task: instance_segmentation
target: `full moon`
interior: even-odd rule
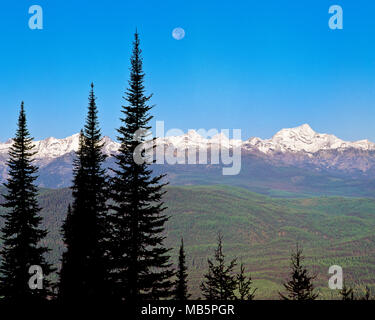
[[[179,28],[175,28],[172,32],[172,37],[177,40],[181,40],[182,39],[185,37],[185,30],[183,28],[177,27]]]

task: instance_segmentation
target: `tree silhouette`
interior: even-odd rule
[[[8,162],[9,170],[9,177],[5,185],[6,189],[5,202],[6,213],[1,216],[5,219],[5,224],[1,231],[3,243],[1,251],[0,284],[0,296],[5,300],[20,303],[40,302],[46,299],[50,293],[50,283],[46,278],[53,270],[50,264],[46,262],[44,256],[49,250],[40,244],[48,232],[39,227],[43,219],[39,216],[40,210],[37,200],[37,188],[34,183],[36,179],[37,167],[32,164],[32,159],[35,154],[32,139],[27,128],[26,115],[22,101],[18,122],[18,128],[9,153],[10,158]],[[39,266],[43,272],[42,288],[32,289],[29,284],[30,276],[29,272],[31,266]]]
[[[188,292],[188,283],[187,278],[188,276],[186,264],[186,257],[184,249],[184,243],[182,238],[179,253],[179,260],[178,267],[176,275],[177,275],[177,279],[175,283],[175,291],[174,298],[175,300],[184,301],[189,299],[191,295]]]
[[[375,299],[371,296],[371,292],[369,287],[367,286],[366,285],[364,295],[359,298],[360,300],[369,301]]]
[[[121,120],[122,124],[118,130],[118,139],[121,145],[116,157],[116,166],[113,170],[114,174],[111,185],[113,202],[111,220],[113,231],[111,241],[111,248],[113,268],[112,277],[116,287],[116,295],[118,299],[134,302],[145,299],[158,299],[168,297],[173,293],[171,277],[175,274],[171,268],[169,250],[164,245],[164,226],[168,219],[164,212],[165,208],[162,198],[165,192],[161,180],[164,176],[152,176],[149,162],[135,161],[135,156],[144,154],[144,152],[138,152],[139,147],[144,146],[147,138],[144,134],[150,129],[149,122],[153,117],[148,113],[153,108],[147,104],[151,96],[145,96],[144,79],[145,74],[142,69],[142,59],[138,32],[135,34],[133,53],[131,59],[131,68],[129,85],[125,99],[128,104],[121,109],[124,116]]]
[[[65,302],[87,302],[102,301],[109,296],[108,274],[109,270],[106,255],[106,241],[108,232],[107,221],[107,207],[106,203],[108,195],[107,188],[107,178],[106,173],[102,166],[106,158],[102,151],[103,143],[98,121],[98,112],[92,83],[89,98],[88,112],[84,129],[80,134],[80,141],[74,164],[74,177],[72,189],[73,193],[73,204],[68,210],[68,214],[62,229],[66,250],[63,254],[59,291],[61,300]]]
[[[243,264],[241,262],[240,268],[240,272],[237,276],[237,281],[239,297],[237,298],[240,300],[253,300],[255,296],[255,293],[257,289],[252,287],[252,281],[251,277],[246,277],[245,272],[245,268]]]
[[[309,273],[305,266],[302,265],[304,258],[302,255],[302,248],[301,250],[297,244],[295,252],[292,252],[291,257],[291,265],[290,280],[283,284],[287,292],[286,296],[285,294],[279,293],[280,297],[285,300],[314,300],[319,296],[314,291],[313,281],[316,277],[309,274]]]
[[[237,285],[237,281],[236,277],[233,273],[234,268],[236,265],[236,259],[232,260],[227,266],[225,262],[225,257],[223,253],[222,242],[222,237],[219,233],[218,238],[218,243],[217,248],[215,252],[214,262],[208,259],[208,273],[204,275],[204,280],[201,284],[200,288],[204,297],[209,300],[235,300],[235,292]]]
[[[340,295],[342,300],[347,301],[354,300],[354,295],[353,288],[347,287],[345,283],[342,289],[339,292]]]

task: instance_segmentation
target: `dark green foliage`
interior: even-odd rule
[[[208,300],[231,300],[235,299],[235,291],[237,286],[237,282],[236,277],[233,273],[234,268],[236,265],[236,259],[232,260],[227,266],[225,262],[225,257],[223,253],[222,242],[222,237],[219,233],[218,238],[218,243],[217,248],[215,251],[215,259],[214,257],[215,263],[208,258],[208,273],[205,274],[204,279],[200,286],[203,296]]]
[[[1,216],[6,220],[1,230],[3,243],[1,251],[0,286],[0,296],[9,301],[16,301],[20,303],[39,302],[46,299],[49,294],[49,282],[46,278],[52,271],[51,267],[45,260],[44,255],[49,250],[39,244],[48,235],[46,230],[39,228],[43,218],[39,217],[40,209],[37,199],[37,189],[34,183],[36,179],[37,168],[32,164],[33,150],[34,146],[28,130],[23,101],[22,103],[18,123],[18,127],[14,141],[9,153],[10,158],[8,162],[9,170],[9,177],[6,184],[5,202],[3,206],[7,211]],[[30,289],[28,282],[30,278],[29,269],[33,264],[41,267],[44,275],[43,284],[43,289]]]
[[[366,301],[371,300],[372,300],[369,287],[367,285],[366,287],[365,294],[363,298],[363,300],[368,300]]]
[[[252,288],[252,281],[251,277],[246,277],[245,272],[245,268],[243,264],[241,262],[240,268],[240,272],[237,276],[238,293],[239,293],[238,299],[241,300],[252,300],[254,299],[257,288]]]
[[[181,245],[179,251],[179,255],[178,268],[176,273],[177,277],[177,279],[175,283],[175,291],[174,298],[175,300],[184,301],[189,299],[191,295],[188,292],[188,283],[187,278],[188,276],[186,264],[186,257],[184,247],[183,239],[181,239]]]
[[[98,121],[93,85],[92,84],[89,99],[88,113],[85,126],[80,135],[80,143],[74,164],[74,177],[72,189],[73,200],[72,207],[69,207],[67,217],[62,227],[64,242],[67,250],[63,253],[61,275],[59,290],[61,300],[65,302],[86,301],[100,301],[109,296],[108,288],[108,265],[106,255],[107,223],[106,221],[107,209],[106,203],[107,199],[107,180],[106,173],[102,166],[106,158],[102,151],[103,143]]]
[[[142,134],[135,138],[141,131],[145,132],[150,129],[149,122],[153,117],[148,113],[152,107],[147,104],[151,96],[145,96],[144,77],[138,33],[136,33],[131,64],[129,87],[126,93],[127,106],[123,106],[122,112],[125,117],[121,119],[122,124],[118,131],[118,139],[121,145],[116,160],[117,168],[113,169],[114,175],[112,182],[112,199],[114,203],[111,208],[113,212],[111,219],[113,230],[111,244],[111,248],[113,267],[113,280],[116,285],[116,297],[121,300],[134,301],[165,298],[173,294],[171,278],[173,274],[169,260],[169,250],[164,245],[164,226],[169,218],[162,212],[166,209],[162,200],[164,184],[159,183],[163,176],[152,176],[152,171],[147,163],[135,161],[133,157],[136,153],[136,148],[147,140]]]
[[[374,296],[375,267],[374,263],[375,241],[375,201],[371,199],[346,198],[334,197],[299,199],[276,199],[249,192],[245,189],[222,186],[168,186],[165,201],[168,207],[167,214],[171,216],[167,224],[168,234],[166,245],[173,248],[183,235],[185,251],[189,253],[189,290],[194,300],[202,295],[199,287],[207,268],[207,256],[211,254],[211,249],[216,246],[217,230],[222,230],[225,243],[226,260],[240,256],[247,270],[251,270],[251,276],[257,289],[255,299],[277,299],[279,291],[284,292],[279,282],[288,276],[290,260],[290,247],[298,241],[303,244],[305,258],[304,263],[308,270],[313,268],[319,276],[314,283],[319,291],[319,298],[326,299],[339,298],[327,286],[327,271],[331,265],[341,265],[345,271],[345,278],[349,281],[354,281],[368,285],[371,290],[371,296]],[[61,220],[65,219],[68,204],[72,202],[70,189],[39,189],[38,202],[42,208],[43,226],[49,230],[45,244],[54,250],[46,256],[58,267],[63,245],[60,237]],[[178,250],[173,250],[173,259],[178,262]],[[4,208],[0,207],[0,212],[5,213]],[[0,192],[4,193],[6,189],[0,188]]]
[[[367,285],[365,288],[365,292],[363,296],[359,299],[361,300],[370,301],[368,300],[373,300],[373,297],[371,296],[371,292],[369,287]]]
[[[314,292],[313,280],[317,277],[311,276],[306,268],[302,264],[304,258],[302,255],[302,249],[297,245],[295,252],[292,252],[291,257],[291,266],[290,279],[287,283],[283,283],[287,293],[286,295],[279,293],[282,299],[287,300],[315,300],[318,296],[318,294]]]
[[[347,287],[345,283],[343,287],[339,292],[340,297],[341,295],[341,299],[345,301],[354,300],[354,295],[353,288]]]

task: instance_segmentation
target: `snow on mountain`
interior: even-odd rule
[[[106,155],[110,155],[115,153],[118,151],[120,144],[114,141],[110,138],[108,136],[104,136],[102,142],[103,140],[104,148],[103,146],[103,151]]]
[[[178,149],[184,149],[188,147],[199,147],[214,148],[221,147],[225,148],[242,145],[242,141],[238,140],[230,139],[223,133],[210,134],[210,132],[206,135],[206,132],[202,132],[194,130],[190,130],[185,134],[177,136],[169,136],[157,139],[157,144],[160,144],[168,146],[172,146]],[[207,136],[207,138],[203,137]]]
[[[64,155],[73,151],[77,150],[79,145],[79,134],[76,134],[72,136],[64,139],[57,139],[53,137],[50,137],[44,140],[38,141],[35,142],[35,146],[37,154],[36,153],[36,158],[56,158]]]
[[[321,171],[340,172],[340,174],[375,176],[375,144],[367,140],[363,140],[352,142],[342,140],[333,135],[316,133],[309,125],[305,124],[295,128],[282,129],[269,139],[253,138],[244,141],[230,139],[223,133],[210,132],[207,137],[204,131],[191,130],[184,134],[178,134],[156,139],[157,143],[165,148],[167,152],[173,151],[174,156],[178,154],[174,149],[183,150],[189,147],[189,151],[219,148],[241,147],[243,151],[242,155],[245,160],[243,166],[249,165],[253,169],[252,164],[260,161],[267,166],[287,166],[293,168],[303,168],[307,170],[313,170],[314,174]],[[54,188],[66,187],[71,185],[72,177],[72,164],[74,157],[74,153],[79,147],[79,133],[63,139],[58,139],[51,137],[44,140],[34,142],[36,149],[36,164],[39,169],[39,185],[43,187]],[[8,177],[7,165],[8,153],[12,143],[12,139],[0,144],[0,184]],[[119,143],[107,137],[103,137],[104,151],[107,155],[115,154],[119,148]],[[113,158],[109,157],[105,165],[113,168]],[[171,170],[175,174],[174,169],[161,168],[160,170]]]
[[[156,140],[158,144],[169,146],[179,149],[184,149],[189,146],[192,147],[229,147],[240,146],[246,150],[256,150],[266,154],[278,152],[284,153],[289,152],[295,153],[300,152],[311,154],[323,150],[331,150],[336,149],[343,150],[351,148],[368,151],[375,150],[375,144],[367,140],[362,140],[354,142],[350,142],[344,141],[331,134],[323,134],[315,132],[308,124],[304,124],[295,128],[283,129],[278,132],[270,139],[262,139],[255,137],[249,139],[245,141],[230,139],[222,132],[207,138],[202,136],[200,131],[190,130],[185,134],[181,135],[163,137]],[[37,151],[36,158],[45,160],[54,159],[69,154],[78,149],[79,141],[79,134],[75,134],[63,139],[58,139],[51,137],[44,140],[34,142]],[[108,137],[103,137],[104,152],[108,155],[118,152],[119,144]],[[0,156],[6,157],[12,143],[12,139],[4,143],[0,143]]]
[[[331,134],[323,134],[315,132],[308,124],[304,124],[295,128],[283,129],[278,132],[270,139],[251,138],[244,143],[244,148],[255,148],[264,153],[277,152],[303,152],[312,154],[321,150],[346,149],[353,148],[363,150],[375,150],[375,144],[367,140],[362,140],[354,142],[350,142],[344,141]]]
[[[75,134],[71,136],[63,139],[57,139],[53,137],[48,138],[40,141],[34,141],[35,149],[36,153],[35,158],[38,159],[55,159],[78,150],[79,144],[79,134]],[[104,153],[109,154],[117,151],[119,145],[108,137],[103,137],[104,147]],[[10,138],[6,143],[0,143],[0,155],[5,155],[8,153],[11,146],[13,142]]]

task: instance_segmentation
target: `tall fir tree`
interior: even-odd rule
[[[207,300],[233,300],[236,298],[235,293],[237,285],[237,280],[234,274],[234,268],[236,265],[236,259],[231,260],[227,266],[225,262],[225,257],[223,253],[222,242],[222,237],[219,233],[218,238],[218,245],[215,251],[215,263],[209,259],[208,260],[209,269],[207,274],[204,277],[204,281],[202,282],[200,287],[203,295]]]
[[[186,264],[186,256],[184,248],[184,244],[183,239],[181,239],[181,243],[179,251],[179,255],[178,268],[176,273],[177,277],[175,284],[175,288],[174,299],[180,301],[185,301],[189,299],[191,295],[188,292],[188,282],[187,278],[188,276]]]
[[[236,298],[239,300],[252,300],[254,299],[257,288],[253,288],[252,284],[253,284],[252,280],[250,276],[248,278],[245,274],[245,268],[243,264],[241,262],[240,268],[240,272],[237,276],[238,294],[240,295]]]
[[[80,141],[74,164],[74,176],[72,189],[73,199],[72,206],[68,208],[68,213],[62,229],[66,250],[63,254],[59,288],[59,296],[63,302],[87,302],[102,301],[109,297],[108,275],[109,271],[107,256],[108,225],[107,218],[108,179],[103,164],[106,158],[103,152],[103,142],[98,120],[98,112],[94,93],[93,84],[91,84],[87,117],[84,128],[80,134]]]
[[[164,245],[165,236],[163,234],[168,217],[164,214],[165,207],[162,198],[165,192],[161,180],[164,176],[153,176],[148,163],[134,160],[138,148],[145,144],[147,138],[139,132],[147,132],[150,128],[149,122],[152,118],[149,112],[153,108],[147,104],[151,96],[145,96],[144,77],[139,37],[136,31],[131,60],[129,87],[126,92],[126,106],[121,107],[124,116],[121,120],[122,124],[118,130],[118,139],[121,145],[116,158],[116,168],[113,169],[114,175],[111,186],[113,203],[111,220],[113,228],[111,246],[113,268],[112,277],[117,289],[116,294],[119,300],[135,302],[146,299],[157,299],[169,297],[173,291],[171,278],[175,272],[171,269],[169,250]]]
[[[5,224],[1,231],[3,243],[1,251],[0,284],[0,296],[7,301],[21,303],[40,302],[46,299],[50,293],[50,284],[46,277],[53,271],[50,264],[46,262],[45,255],[49,250],[41,244],[48,232],[40,227],[42,220],[40,216],[40,208],[37,201],[38,190],[35,184],[37,169],[32,163],[35,154],[32,139],[27,128],[26,115],[22,101],[18,122],[18,128],[9,153],[10,158],[8,162],[9,172],[9,178],[5,184],[6,190],[4,206],[7,212],[1,216],[5,219]],[[32,289],[29,284],[30,276],[29,272],[32,265],[41,267],[43,274],[42,288]]]
[[[302,264],[304,259],[303,252],[301,248],[297,245],[295,251],[291,255],[291,263],[290,280],[283,284],[288,294],[279,293],[280,297],[284,300],[314,300],[318,297],[318,293],[314,293],[314,289],[313,280],[317,277],[310,274],[305,266]]]

